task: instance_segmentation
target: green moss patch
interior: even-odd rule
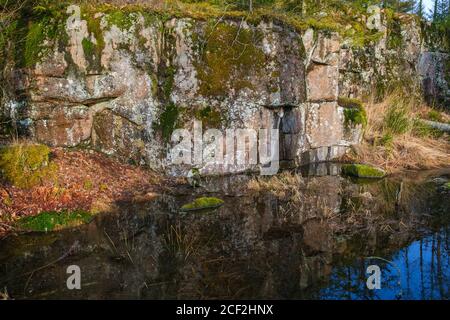
[[[95,13],[90,10],[83,8],[82,19],[86,21],[88,29],[89,34],[89,38],[85,38],[82,40],[82,44],[85,56],[89,64],[89,70],[100,71],[101,69],[101,58],[102,52],[105,46],[105,42],[102,28],[101,27],[101,18],[95,17]]]
[[[344,108],[345,125],[348,126],[353,125],[362,125],[364,128],[367,124],[367,115],[364,107],[361,101],[356,99],[341,97],[338,100],[338,105]]]
[[[30,188],[39,183],[45,178],[50,177],[55,174],[56,169],[56,165],[51,163],[49,158],[51,150],[46,145],[34,145],[19,144],[0,148],[0,168],[2,176],[8,181],[19,188]]]
[[[262,35],[256,32],[233,25],[223,23],[210,25],[205,28],[204,39],[201,37],[197,39],[199,51],[199,61],[195,64],[200,82],[200,94],[207,96],[222,96],[227,94],[230,89],[239,90],[244,88],[248,88],[252,89],[252,85],[249,80],[249,75],[259,75],[262,71],[265,61],[265,56],[261,48],[258,46],[262,39]]]
[[[68,228],[75,227],[85,224],[91,221],[93,216],[88,212],[80,210],[75,211],[49,212],[43,212],[35,216],[27,217],[21,219],[17,221],[17,225],[19,229],[27,231],[47,232],[60,230]]]
[[[193,211],[217,208],[223,205],[224,201],[220,199],[213,197],[202,197],[196,199],[192,202],[184,205],[181,207],[181,211],[186,211],[184,212]]]
[[[128,12],[121,10],[115,10],[107,13],[106,20],[109,26],[114,25],[123,30],[129,30],[132,26],[134,23],[136,19],[136,15],[133,13]]]
[[[389,49],[398,49],[402,47],[403,43],[402,33],[401,22],[399,18],[393,15],[387,14],[388,28],[388,30],[387,45]]]
[[[14,34],[11,34],[10,39],[15,42],[15,46],[17,63],[22,67],[32,67],[42,59],[51,49],[56,42],[62,39],[66,36],[65,28],[66,16],[65,12],[66,6],[59,2],[53,4],[47,3],[40,3],[35,1],[31,1],[25,4],[20,11],[21,15],[16,17],[17,23]]]
[[[94,48],[95,44],[90,40],[86,38],[85,37],[82,41],[82,44],[84,52],[86,56],[90,56],[94,54]]]
[[[45,54],[49,49],[45,44],[45,39],[55,39],[58,26],[51,18],[45,18],[40,21],[32,22],[30,27],[26,36],[24,50],[24,63],[26,67],[30,67],[36,64]]]
[[[205,129],[211,128],[220,128],[221,126],[222,120],[222,116],[220,112],[211,108],[211,107],[208,106],[203,108],[196,110],[195,115],[196,119],[201,120],[203,125]]]
[[[82,45],[85,56],[89,64],[89,69],[92,70],[100,70],[101,54],[101,50],[99,46],[91,41],[90,39],[86,38],[85,37],[82,41]]]
[[[173,131],[177,128],[179,120],[180,114],[180,110],[174,103],[170,103],[165,106],[163,111],[160,116],[158,122],[154,123],[154,127],[161,132],[163,140],[167,142],[170,140]]]
[[[342,166],[342,174],[344,175],[353,177],[370,179],[375,178],[382,178],[386,176],[386,174],[383,170],[368,165],[360,164],[347,164]]]

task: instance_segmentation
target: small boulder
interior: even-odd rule
[[[212,209],[217,208],[223,205],[224,201],[220,199],[213,197],[202,197],[196,199],[192,202],[184,205],[181,207],[181,211],[187,212],[208,209]]]
[[[356,177],[359,178],[374,179],[378,179],[382,178],[386,176],[386,172],[383,170],[369,165],[359,164],[346,164],[342,166],[342,174],[348,176]]]

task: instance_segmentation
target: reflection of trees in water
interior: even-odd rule
[[[366,285],[366,280],[369,275],[366,272],[368,266],[372,264],[378,265],[382,271],[382,290],[389,290],[393,292],[398,292],[391,298],[395,299],[397,295],[402,291],[398,283],[399,279],[397,270],[392,270],[393,267],[383,261],[372,259],[369,261],[365,259],[360,259],[352,265],[336,267],[331,275],[328,286],[321,291],[320,297],[323,299],[349,299],[353,300],[362,299],[370,299],[372,300],[381,299],[380,294],[380,290],[369,290]]]
[[[331,299],[420,299],[424,300],[435,299],[449,299],[450,274],[448,238],[448,227],[439,232],[435,233],[419,241],[414,242],[390,257],[392,264],[373,260],[368,261],[361,259],[353,264],[335,267],[326,288],[321,291],[322,298]],[[366,286],[366,267],[371,264],[377,264],[381,269],[381,290],[368,290]],[[397,269],[401,270],[400,280]],[[398,285],[401,280],[401,286]]]

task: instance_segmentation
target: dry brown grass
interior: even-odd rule
[[[366,163],[381,167],[391,173],[401,171],[407,169],[430,169],[450,166],[450,145],[448,135],[443,135],[439,137],[433,136],[432,134],[418,135],[414,126],[414,119],[426,118],[426,115],[433,109],[412,98],[406,98],[402,95],[398,94],[392,94],[384,101],[380,103],[369,103],[366,107],[368,123],[364,136],[363,143],[354,148],[353,152],[348,155],[345,160]],[[388,129],[386,128],[385,117],[389,110],[395,105],[400,105],[409,121],[409,125],[405,132],[400,134],[391,134]],[[388,143],[380,143],[387,134],[392,135],[392,140]],[[443,121],[448,121],[450,117],[442,112]]]
[[[248,189],[254,192],[260,193],[261,192],[269,192],[278,198],[284,198],[289,195],[291,198],[295,198],[295,195],[299,193],[300,186],[304,185],[303,179],[301,175],[285,171],[278,175],[272,176],[268,178],[261,177],[250,180],[248,184]]]

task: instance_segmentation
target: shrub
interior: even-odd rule
[[[20,188],[30,188],[38,184],[45,178],[53,175],[56,169],[56,165],[50,163],[49,157],[50,153],[50,149],[46,145],[28,144],[15,144],[0,149],[0,167],[2,175],[7,181]]]

